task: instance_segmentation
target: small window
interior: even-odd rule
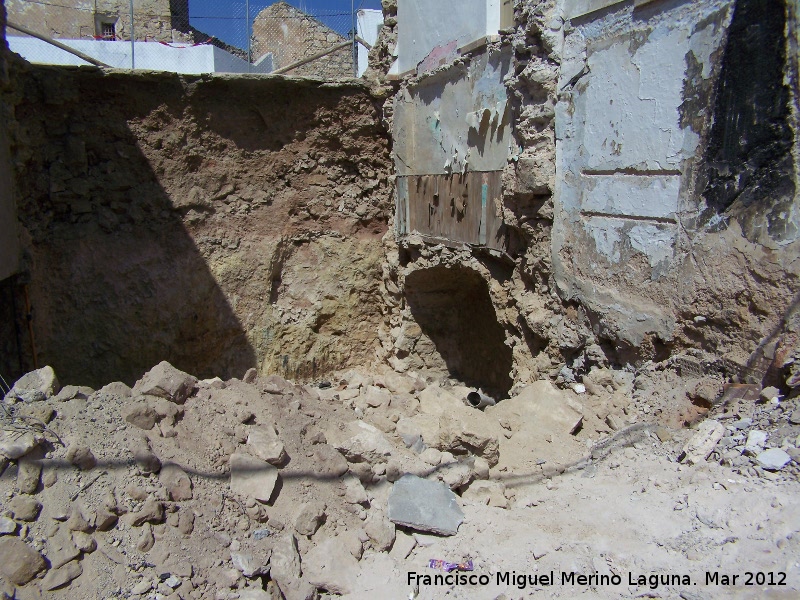
[[[101,37],[106,40],[113,40],[116,38],[115,31],[115,23],[103,22],[101,25]]]

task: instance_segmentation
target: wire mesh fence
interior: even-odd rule
[[[359,62],[363,65],[367,47],[354,40],[375,37],[374,22],[380,15],[380,0],[292,0],[288,1],[258,0],[6,0],[8,19],[7,37],[10,49],[31,62],[64,65],[98,64],[111,67],[170,71],[182,73],[283,73],[329,79],[359,76]],[[373,13],[369,31],[360,31],[366,13]]]

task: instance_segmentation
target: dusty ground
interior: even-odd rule
[[[41,395],[12,392],[7,398],[2,443],[21,439],[12,429],[49,421],[43,442],[21,459],[9,461],[0,480],[0,525],[10,533],[0,537],[0,569],[5,597],[18,598],[298,598],[338,595],[348,598],[521,598],[535,593],[547,597],[656,597],[661,598],[796,597],[800,588],[800,515],[796,509],[799,466],[793,461],[775,472],[763,469],[741,449],[751,429],[767,432],[766,447],[780,447],[797,458],[797,399],[723,403],[710,411],[728,428],[709,459],[693,465],[678,460],[692,430],[681,426],[687,407],[665,410],[665,381],[680,384],[668,362],[634,373],[596,371],[583,394],[538,382],[482,413],[460,400],[468,390],[454,383],[389,372],[347,372],[317,386],[297,386],[276,376],[199,382],[185,373],[175,376],[187,385],[156,397],[142,380],[132,390],[119,382],[98,390],[50,387]],[[395,481],[407,472],[440,482],[456,491],[464,519],[455,536],[438,536],[396,525],[387,519],[387,502]],[[230,466],[242,454],[271,458],[256,475],[279,474],[274,490],[259,502],[232,482]],[[429,559],[473,563],[474,571],[458,575],[488,576],[488,584],[429,584],[423,576],[446,575],[428,566]],[[7,545],[14,536],[47,559],[15,587],[10,581],[18,548]],[[277,434],[270,444],[247,438],[267,425]]]

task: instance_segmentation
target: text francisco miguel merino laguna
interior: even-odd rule
[[[623,576],[615,574],[578,574],[574,572],[560,572],[560,577],[556,578],[554,571],[534,575],[512,571],[496,572],[493,578],[487,574],[454,571],[449,573],[439,573],[431,575],[412,572],[407,572],[407,584],[419,586],[490,585],[509,585],[522,589],[529,587],[558,585],[567,586],[616,586],[625,584],[656,589],[661,586],[698,584],[688,575],[671,573],[627,574],[627,582]],[[716,586],[742,585],[786,585],[786,573],[782,572],[727,574],[706,571],[704,580],[700,584]]]

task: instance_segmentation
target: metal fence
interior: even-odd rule
[[[359,62],[363,67],[368,46],[364,38],[374,40],[380,15],[379,0],[213,0],[6,0],[8,19],[7,37],[10,49],[33,63],[79,65],[90,63],[119,68],[158,70],[185,73],[280,73],[329,79],[352,77],[360,74]]]

